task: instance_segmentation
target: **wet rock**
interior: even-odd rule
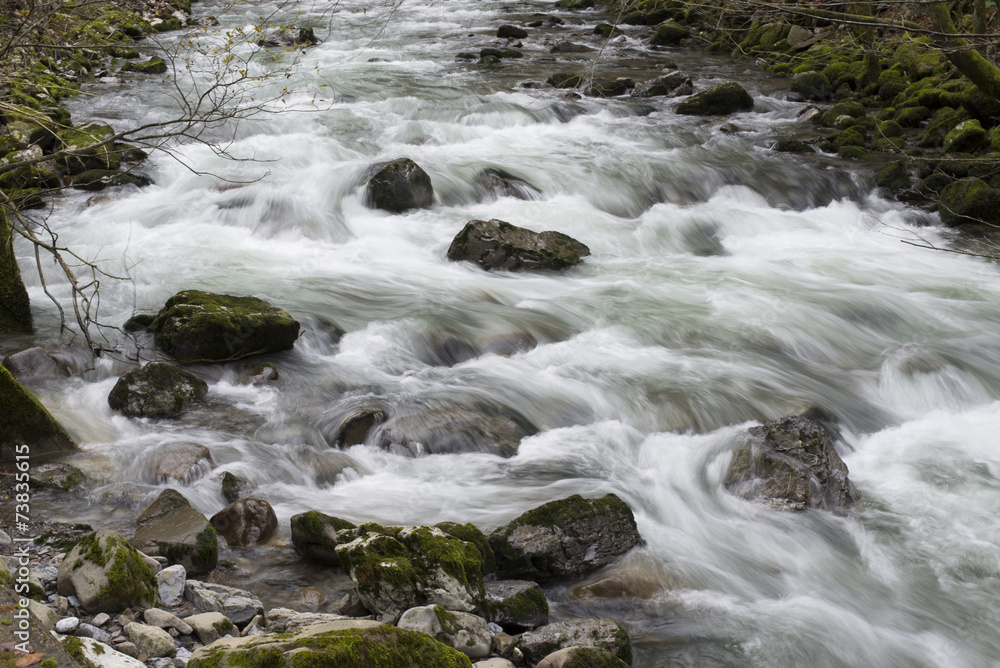
[[[125,63],[121,68],[121,72],[130,72],[142,74],[162,74],[166,73],[168,68],[166,62],[162,59],[158,57],[153,57],[145,61],[138,63]]]
[[[591,97],[600,97],[605,98],[621,96],[627,94],[630,90],[634,88],[634,83],[631,79],[625,78],[619,78],[614,80],[605,80],[596,82],[585,89],[584,94]]]
[[[954,226],[975,224],[1000,225],[1000,189],[992,187],[980,179],[972,177],[957,180],[941,189],[939,201],[939,213],[944,224]]]
[[[665,579],[662,574],[641,564],[622,564],[601,571],[595,575],[593,579],[573,587],[572,592],[575,597],[582,600],[593,599],[619,599],[629,597],[641,599],[649,599],[672,584]]]
[[[60,425],[30,391],[16,381],[5,367],[0,367],[0,404],[3,408],[3,418],[0,422],[0,461],[7,463],[15,462],[17,454],[29,454],[31,464],[37,463],[76,451],[77,445]],[[27,453],[23,450],[24,444],[31,444]]]
[[[321,591],[312,587],[300,587],[293,593],[292,603],[297,610],[310,611],[316,611],[325,604],[327,599],[325,594]]]
[[[498,28],[497,35],[498,38],[521,39],[528,37],[528,31],[516,26],[510,25],[503,25]]]
[[[189,616],[185,620],[191,627],[202,644],[208,645],[218,640],[225,635],[238,635],[238,630],[231,620],[219,612],[212,611]],[[193,654],[192,659],[196,658]],[[193,665],[189,662],[189,666]]]
[[[72,465],[64,463],[47,463],[32,467],[30,483],[32,487],[55,489],[60,489],[64,491],[71,491],[78,488],[86,482],[86,477],[80,469]]]
[[[234,360],[257,354],[287,350],[292,348],[299,334],[299,323],[285,311],[257,298],[215,294],[201,291],[189,290],[180,292],[169,299],[149,327],[158,347],[182,362],[208,361],[215,362]]]
[[[510,197],[523,200],[536,200],[542,197],[542,192],[526,181],[503,170],[494,168],[486,168],[479,172],[474,179],[474,183],[485,196],[494,199],[505,197]]]
[[[875,179],[876,185],[882,188],[886,188],[893,193],[899,192],[908,189],[911,185],[911,179],[905,161],[901,160],[897,160],[889,163],[878,172]]]
[[[473,262],[487,270],[561,270],[579,263],[591,252],[585,245],[566,235],[555,231],[536,232],[496,219],[488,221],[471,220],[454,239],[447,252],[448,260]]]
[[[485,583],[485,596],[480,610],[487,621],[499,624],[506,631],[518,633],[547,624],[549,609],[547,599],[539,586],[533,582],[521,580],[499,580]]]
[[[621,499],[611,493],[598,499],[585,499],[578,495],[551,502],[529,511],[488,536],[496,558],[498,575],[505,577],[524,576],[541,580],[576,577],[595,570],[613,561],[641,542],[632,511]]]
[[[202,582],[194,580],[186,580],[184,598],[195,606],[201,612],[219,612],[238,626],[244,625],[251,621],[256,615],[264,613],[263,605],[259,599],[248,591],[212,583]],[[194,626],[193,622],[188,617],[185,621]]]
[[[551,75],[547,80],[548,84],[556,88],[576,88],[582,81],[581,75],[574,73],[562,72]]]
[[[174,653],[175,647],[173,640],[169,634],[160,628],[134,622],[124,626],[124,632],[140,653],[152,657],[165,657]]]
[[[229,503],[233,503],[239,499],[246,484],[245,480],[228,471],[223,473],[221,484],[221,492],[224,499]]]
[[[292,516],[290,521],[292,542],[306,560],[337,566],[341,565],[335,549],[338,544],[337,533],[346,529],[355,529],[357,526],[345,520],[315,511],[308,512]]]
[[[278,381],[280,377],[277,369],[273,363],[267,362],[260,364],[249,366],[244,377],[247,384],[257,386],[266,385]]]
[[[251,498],[239,499],[211,517],[210,521],[216,529],[217,533],[225,538],[229,546],[245,548],[264,543],[274,535],[278,525],[277,517],[272,507],[266,500]]]
[[[151,482],[158,484],[169,484],[178,483],[187,485],[203,477],[215,467],[215,463],[208,448],[196,443],[168,443],[159,447],[155,453],[150,472]]]
[[[64,596],[76,596],[84,609],[95,612],[110,612],[119,611],[131,606],[149,607],[155,604],[158,594],[155,578],[133,547],[118,534],[109,530],[102,530],[88,535],[71,549],[60,564],[57,585],[59,593]]]
[[[100,169],[92,169],[80,173],[72,178],[72,187],[79,190],[90,191],[100,191],[110,187],[133,185],[137,187],[145,187],[150,185],[154,182],[145,175],[128,171]]]
[[[3,357],[3,366],[10,372],[12,376],[20,382],[27,380],[35,380],[53,378],[64,378],[70,375],[66,366],[57,360],[44,349],[40,347],[33,347]]]
[[[661,96],[670,97],[689,95],[693,92],[692,81],[690,76],[678,70],[674,70],[637,85],[632,91],[631,97],[644,98]]]
[[[188,575],[197,575],[209,572],[215,568],[218,556],[217,536],[215,529],[201,513],[192,508],[186,498],[175,490],[167,489],[139,515],[133,544],[148,555],[165,557],[170,564],[181,564]]]
[[[782,138],[776,142],[773,148],[776,152],[803,153],[815,153],[814,147],[802,141],[789,138]]]
[[[633,656],[629,635],[619,623],[612,619],[577,619],[551,624],[523,634],[518,645],[525,657],[531,664],[535,664],[556,651],[570,647],[597,647],[605,649],[627,664],[631,664]]]
[[[484,407],[480,410],[458,406],[428,407],[418,413],[393,417],[378,428],[374,440],[381,448],[407,456],[416,456],[470,452],[483,452],[508,457],[515,455],[523,437],[537,433],[537,429],[524,418],[509,409],[498,407]]]
[[[433,188],[429,175],[413,161],[406,157],[392,161],[375,165],[366,185],[364,200],[368,207],[396,213],[401,213],[411,209],[431,207],[433,199]]]
[[[343,619],[345,616],[327,613],[305,612],[284,608],[273,608],[267,612],[267,629],[273,633],[297,633],[306,628],[315,625]]]
[[[557,43],[550,49],[550,53],[580,53],[591,52],[596,49],[585,45],[573,43],[564,40]]]
[[[656,32],[650,41],[650,44],[656,46],[678,46],[682,41],[690,36],[690,31],[672,20],[663,22],[658,28]]]
[[[422,606],[409,609],[402,615],[397,623],[399,628],[422,632],[431,636],[440,642],[461,652],[472,659],[482,658],[489,655],[491,644],[491,636],[485,619],[469,613],[449,611],[438,604],[437,606]]]
[[[369,615],[370,611],[365,607],[358,594],[356,588],[352,588],[348,593],[343,596],[338,605],[338,612],[342,615],[349,617],[363,617]]]
[[[839,457],[827,432],[820,424],[800,416],[787,416],[751,429],[752,443],[735,451],[725,479],[725,487],[735,495],[777,508],[800,510],[815,508],[839,510],[851,505],[857,497],[857,491],[849,480],[847,467]]]
[[[318,43],[312,28],[287,27],[274,30],[268,33],[256,42],[258,45],[266,48],[299,46],[310,46]]]
[[[529,333],[523,332],[512,332],[489,336],[482,339],[478,342],[481,355],[491,354],[506,357],[531,350],[538,345],[537,339]]]
[[[183,597],[186,579],[186,571],[183,565],[176,564],[162,569],[156,576],[161,604],[171,607],[178,606],[183,602]]]
[[[579,666],[586,666],[592,668],[627,668],[628,664],[623,661],[608,650],[598,647],[569,647],[557,651],[547,656],[538,663],[536,668],[573,668]]]
[[[206,382],[188,372],[165,362],[153,362],[141,368],[132,370],[121,376],[109,395],[108,402],[112,409],[117,411],[128,417],[170,418],[180,416],[192,403],[205,397],[209,388]]]
[[[675,110],[677,114],[694,115],[724,115],[742,111],[748,111],[753,109],[754,103],[752,96],[741,86],[734,82],[728,82],[711,87],[704,91],[691,96],[679,104]]]
[[[62,129],[57,134],[57,141],[60,149],[75,153],[61,158],[57,161],[65,172],[72,175],[92,170],[118,170],[121,164],[121,157],[119,152],[115,150],[113,142],[105,143],[116,134],[112,126],[95,123],[89,123],[84,125]]]
[[[466,656],[424,634],[366,620],[340,620],[316,626],[292,636],[267,634],[251,637],[225,640],[210,647],[203,647],[193,653],[187,668],[207,668],[245,665],[249,658],[267,657],[268,665],[333,666],[340,668],[397,668],[423,666],[439,668],[457,668],[471,665]]]
[[[387,620],[396,620],[406,609],[424,605],[440,605],[449,610],[474,611],[483,595],[483,566],[480,551],[475,545],[455,538],[434,527],[385,527],[370,523],[344,533],[355,532],[356,538],[349,542],[341,542],[336,549],[344,570],[348,572],[365,607],[381,615]]]
[[[146,330],[155,318],[155,314],[136,314],[128,319],[122,326],[122,329],[127,332],[136,332]]]
[[[618,35],[623,34],[623,31],[615,26],[607,23],[601,23],[594,27],[593,33],[601,36],[605,38],[608,38],[614,35]]]
[[[364,443],[371,430],[386,420],[387,416],[386,412],[380,408],[364,407],[353,412],[342,421],[336,432],[334,443],[335,447],[344,448]]]

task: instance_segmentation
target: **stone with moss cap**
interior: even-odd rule
[[[608,618],[594,618],[590,619],[576,619],[550,624],[523,634],[519,640],[518,647],[532,666],[558,650],[570,647],[597,647],[607,650],[626,664],[632,664],[633,657],[630,636],[616,620]]]
[[[496,558],[498,575],[502,577],[529,577],[535,580],[546,580],[575,577],[588,573],[610,563],[641,542],[632,511],[617,495],[609,494],[597,499],[585,499],[578,495],[550,502],[527,512],[491,534],[489,540]]]
[[[945,135],[943,145],[944,151],[972,153],[976,151],[987,143],[987,131],[983,128],[978,119],[971,119],[959,123]]]
[[[486,620],[470,613],[455,611],[450,611],[439,605],[413,607],[404,612],[397,623],[399,628],[422,632],[474,659],[484,658],[489,655],[491,646],[491,634]]]
[[[121,156],[111,139],[116,133],[111,126],[95,123],[89,123],[84,125],[60,130],[56,136],[61,149],[72,153],[59,159],[59,164],[68,174],[75,175],[90,170],[117,170],[121,165]],[[106,141],[103,145],[92,148],[95,144],[100,144]]]
[[[28,295],[24,286],[14,252],[12,233],[8,224],[5,209],[0,206],[0,332],[30,332],[32,328],[32,317]]]
[[[76,595],[86,610],[94,612],[116,612],[129,607],[154,607],[158,598],[158,589],[155,577],[136,550],[121,536],[110,530],[101,530],[85,537],[70,550],[60,565],[57,582],[59,593],[65,596]]]
[[[469,221],[453,240],[447,252],[448,260],[474,262],[484,269],[517,271],[528,270],[562,270],[577,264],[590,254],[589,248],[578,241],[560,232],[546,231],[539,233],[496,219]]]
[[[163,74],[167,72],[167,65],[164,60],[158,57],[153,57],[148,60],[138,63],[127,63],[121,67],[121,72],[132,72],[142,74]]]
[[[343,620],[312,626],[292,636],[271,634],[241,638],[223,639],[195,651],[187,665],[188,668],[344,668],[413,668],[419,666],[439,668],[471,668],[471,661],[467,656],[437,641],[426,634],[365,620]]]
[[[207,383],[191,373],[165,362],[152,362],[138,369],[133,369],[120,377],[108,397],[110,407],[128,417],[171,418],[183,414],[192,403],[205,397],[208,391]]]
[[[218,541],[215,529],[204,515],[194,509],[183,495],[172,489],[167,489],[151,504],[144,509],[137,519],[137,530],[132,542],[138,548],[148,555],[165,557],[169,564],[181,564],[189,575],[206,574],[215,568],[218,557]]]
[[[0,467],[13,466],[16,454],[28,454],[31,462],[40,462],[76,451],[78,447],[63,428],[33,394],[13,378],[6,368],[0,367],[0,421]],[[28,444],[27,453],[17,449]]]
[[[480,529],[471,523],[442,522],[434,525],[451,536],[475,545],[479,550],[483,560],[483,574],[491,574],[495,571],[496,565],[494,554],[487,537]]]
[[[813,508],[841,510],[854,503],[858,492],[848,478],[848,469],[835,450],[829,434],[819,423],[801,416],[787,416],[750,429],[751,442],[734,452],[724,484],[729,491],[740,497],[760,502],[775,508],[798,510]]]
[[[299,333],[299,323],[285,311],[259,298],[216,294],[194,290],[179,292],[169,299],[148,328],[159,347],[182,362],[218,362],[234,360],[257,354],[292,349]]]
[[[753,109],[754,103],[752,96],[741,86],[734,82],[728,82],[711,87],[706,90],[691,96],[679,104],[675,110],[676,113],[686,115],[725,115],[741,111],[749,111]]]
[[[339,566],[340,560],[335,551],[338,544],[337,533],[347,529],[355,529],[356,525],[348,521],[316,511],[309,511],[293,516],[290,521],[292,543],[301,553],[305,560]]]
[[[650,44],[656,46],[677,46],[685,39],[691,36],[690,31],[673,20],[669,20],[662,23],[657,29],[650,41]]]
[[[523,580],[500,580],[485,582],[485,594],[481,607],[481,614],[489,621],[500,625],[509,633],[518,633],[548,624],[549,608],[547,598],[537,583]]]
[[[365,607],[381,615],[384,620],[396,620],[405,609],[422,605],[439,604],[450,610],[475,611],[483,595],[483,565],[481,553],[475,545],[451,536],[436,527],[389,527],[368,523],[338,535],[337,553],[343,567],[355,583],[360,598]]]
[[[992,187],[981,179],[973,177],[966,177],[958,180],[944,187],[940,192],[939,205],[939,213],[944,224],[953,226],[977,224],[995,226],[1000,223],[1000,189]]]

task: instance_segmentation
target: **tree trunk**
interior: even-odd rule
[[[973,32],[979,34],[986,34],[986,15],[987,11],[986,4],[986,0],[973,0],[974,23]]]
[[[1000,69],[993,65],[964,40],[957,37],[936,37],[935,41],[955,67],[985,93],[995,100],[1000,101]],[[957,32],[946,2],[933,2],[927,5],[935,31],[955,36]]]
[[[14,254],[12,233],[8,226],[4,210],[0,206],[0,332],[32,331],[32,318],[29,301]]]

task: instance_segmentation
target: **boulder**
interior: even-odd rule
[[[257,45],[265,48],[303,46],[310,46],[318,43],[312,28],[284,27],[269,32],[258,40]]]
[[[650,41],[650,44],[656,46],[677,46],[686,38],[690,37],[690,31],[672,20],[663,22],[658,28],[656,32]]]
[[[148,481],[157,484],[173,484],[178,483],[187,485],[203,477],[215,467],[215,463],[208,448],[197,443],[166,443],[157,448],[147,473]]]
[[[334,446],[344,448],[364,443],[372,429],[386,420],[387,416],[386,412],[380,408],[365,407],[356,410],[342,420],[334,438]]]
[[[201,643],[208,645],[218,640],[225,635],[238,635],[238,630],[231,620],[219,612],[212,611],[189,616],[185,620],[191,627]]]
[[[791,90],[800,95],[807,100],[818,101],[824,101],[828,100],[833,96],[834,90],[832,85],[829,80],[823,73],[814,71],[796,74],[793,78],[791,85]]]
[[[789,30],[788,34],[785,39],[786,43],[790,48],[795,49],[813,38],[813,34],[811,30],[797,25],[792,25]]]
[[[434,526],[451,536],[472,544],[479,550],[483,563],[483,572],[487,575],[492,574],[496,567],[495,558],[487,536],[477,527],[471,523],[441,522]]]
[[[741,86],[734,82],[728,82],[711,87],[706,90],[691,96],[679,104],[675,110],[677,114],[694,115],[725,115],[741,111],[749,111],[753,109],[754,103],[752,96]]]
[[[536,232],[497,219],[469,221],[453,240],[447,252],[448,260],[473,262],[487,270],[561,270],[579,263],[591,253],[587,246],[564,234],[554,231]]]
[[[184,599],[192,603],[200,612],[219,612],[237,626],[243,626],[250,622],[255,616],[264,612],[263,605],[259,599],[248,591],[222,585],[192,580],[186,580]],[[190,619],[186,619],[188,623],[194,626]]]
[[[564,72],[556,73],[548,77],[547,82],[550,85],[556,88],[576,88],[582,81],[582,76],[576,73]]]
[[[612,80],[604,80],[595,82],[584,90],[584,94],[591,97],[598,97],[607,98],[620,96],[624,95],[634,88],[635,84],[631,79],[622,77]]]
[[[389,162],[380,163],[372,167],[366,186],[364,198],[366,206],[395,213],[401,213],[411,209],[431,207],[433,199],[433,188],[429,175],[418,165],[406,157]]]
[[[154,362],[128,372],[120,377],[108,397],[110,407],[128,417],[172,418],[183,414],[193,402],[205,397],[208,390],[207,383],[189,372],[164,362]]]
[[[5,210],[0,207],[0,332],[32,332],[32,317],[28,295],[22,280],[19,267],[13,250],[13,236],[7,221]],[[3,457],[3,461],[10,461],[7,457]],[[2,381],[0,381],[0,391],[2,391]]]
[[[166,606],[172,607],[182,605],[186,579],[186,571],[183,565],[176,564],[162,569],[156,576],[161,603]]]
[[[519,580],[501,580],[485,582],[485,594],[481,607],[481,612],[487,621],[498,624],[507,632],[518,633],[547,624],[549,611],[547,599],[539,586],[534,582]]]
[[[620,498],[612,493],[597,499],[585,499],[578,495],[550,502],[527,512],[488,536],[496,558],[498,575],[502,577],[524,576],[542,580],[576,577],[593,571],[613,561],[641,542],[632,511]]]
[[[140,63],[125,63],[121,68],[121,72],[131,72],[143,74],[162,74],[166,73],[168,68],[166,63],[160,57],[153,57]]]
[[[141,654],[145,654],[150,657],[164,657],[169,656],[175,652],[176,648],[172,638],[167,632],[160,628],[135,622],[125,624],[123,631]]]
[[[189,635],[193,633],[193,627],[172,613],[158,608],[149,608],[143,612],[143,618],[146,624],[162,629],[174,629],[182,635]],[[137,646],[140,643],[133,641]]]
[[[231,472],[227,471],[223,473],[221,484],[221,490],[223,498],[229,503],[233,503],[239,499],[243,491],[246,481],[237,476]]]
[[[167,489],[149,506],[143,510],[137,519],[137,530],[132,543],[146,554],[165,557],[169,564],[181,564],[185,569],[187,575],[198,575],[207,573],[215,568],[218,557],[218,546],[216,530],[202,514],[190,506],[186,498],[175,490]]]
[[[0,467],[13,467],[19,455],[27,455],[33,464],[76,451],[78,447],[63,428],[31,392],[15,380],[6,368],[0,366],[0,414],[4,415],[0,423]]]
[[[974,152],[984,145],[988,145],[987,132],[977,119],[970,119],[959,123],[946,134],[943,144],[944,151],[970,153]]]
[[[110,187],[133,185],[137,187],[143,187],[153,184],[152,180],[147,176],[129,171],[102,169],[92,169],[80,173],[72,178],[72,185],[75,189],[87,191],[100,191]]]
[[[102,530],[88,535],[70,550],[59,566],[57,585],[59,593],[64,596],[76,596],[84,609],[94,612],[116,612],[132,606],[149,607],[156,605],[158,592],[155,576],[143,562],[138,552],[119,535],[111,530]]]
[[[562,40],[564,41],[557,42],[550,50],[551,53],[580,53],[591,52],[595,50],[594,48],[584,45]]]
[[[64,491],[71,491],[82,485],[86,480],[86,476],[78,467],[62,462],[57,463],[53,462],[32,467],[30,485],[37,488],[60,489]]]
[[[293,515],[290,521],[292,542],[306,560],[336,566],[341,564],[336,552],[338,532],[348,529],[355,529],[357,526],[345,520],[315,511]]]
[[[674,97],[693,94],[692,80],[690,76],[678,70],[674,70],[637,85],[631,92],[631,97],[644,98],[661,96],[668,97]]]
[[[268,634],[223,640],[194,651],[186,668],[241,668],[249,665],[260,666],[329,666],[339,668],[409,668],[420,666],[439,668],[467,668],[472,666],[468,657],[425,634],[367,620],[339,620],[311,627],[291,636]]]
[[[480,551],[474,544],[452,537],[436,527],[384,527],[370,522],[355,529],[346,529],[338,539],[337,556],[355,584],[359,595],[366,608],[379,614],[385,619],[395,619],[407,609],[423,605],[438,604],[449,610],[475,611],[483,595],[483,564]],[[348,542],[351,535],[357,536]]]
[[[3,357],[2,365],[19,381],[58,378],[64,378],[70,375],[65,365],[57,360],[42,347],[32,347]]]
[[[772,149],[778,152],[801,153],[815,153],[815,151],[811,145],[803,141],[789,138],[782,138],[777,141]]]
[[[397,622],[398,628],[422,632],[433,637],[440,642],[461,652],[472,659],[482,658],[489,655],[491,646],[491,634],[485,619],[466,612],[449,611],[439,605],[414,607],[406,611]]]
[[[1000,189],[992,187],[980,179],[969,177],[955,181],[941,189],[939,200],[939,214],[945,224],[955,226],[973,224],[985,224],[993,226],[1000,224]]]
[[[67,636],[60,640],[63,650],[73,657],[73,663],[63,661],[61,656],[58,664],[60,668],[64,666],[98,666],[102,668],[147,668],[146,664],[117,650],[102,642],[87,637]]]
[[[807,418],[798,416],[787,416],[750,429],[751,442],[734,452],[724,483],[725,487],[735,495],[774,507],[795,510],[814,508],[840,510],[852,504],[857,499],[857,491],[848,478],[848,469],[835,450],[830,436],[821,425]]]
[[[518,647],[532,666],[558,650],[570,647],[597,647],[607,650],[626,664],[631,664],[633,657],[630,636],[617,621],[607,618],[600,619],[576,619],[547,625],[521,635]]]
[[[628,664],[606,649],[598,647],[568,647],[548,655],[537,664],[536,668],[627,668]]]
[[[526,38],[528,35],[528,31],[516,26],[510,25],[503,25],[498,28],[497,33],[497,38],[520,39]]]
[[[149,327],[157,345],[169,354],[183,362],[205,361],[210,362],[230,361],[258,354],[291,349],[299,334],[299,323],[285,311],[259,298],[216,294],[188,289],[178,293],[169,299]]]
[[[268,501],[260,499],[246,498],[238,500],[212,516],[210,521],[218,533],[225,538],[229,546],[244,548],[267,542],[277,530],[278,522],[276,514]]]
[[[285,608],[273,608],[267,612],[267,627],[271,633],[297,633],[306,628],[318,624],[326,623],[347,618],[342,615],[328,613],[310,612],[303,612]]]
[[[373,439],[378,446],[395,453],[410,456],[472,452],[482,452],[508,457],[515,455],[523,437],[537,433],[536,427],[510,409],[502,407],[485,407],[481,410],[454,405],[445,405],[425,408],[420,412],[395,416],[378,427]]]
[[[522,200],[539,200],[543,194],[538,189],[526,181],[503,170],[495,168],[486,168],[479,172],[474,179],[474,184],[486,198],[497,199],[503,197],[510,197]]]
[[[887,189],[893,193],[896,193],[908,189],[911,185],[911,181],[906,161],[900,160],[896,160],[885,165],[877,174],[875,180],[877,186]]]
[[[117,170],[121,165],[121,157],[111,138],[116,134],[112,126],[95,123],[89,123],[84,125],[60,130],[57,134],[59,149],[73,153],[59,159],[60,166],[69,174],[78,174],[91,170]]]

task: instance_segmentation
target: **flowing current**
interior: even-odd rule
[[[570,495],[619,494],[633,509],[645,543],[600,577],[547,589],[555,618],[608,615],[624,622],[636,643],[636,667],[1000,666],[1000,273],[986,261],[902,245],[899,236],[948,243],[925,215],[884,200],[846,161],[775,153],[767,149],[777,136],[809,135],[783,85],[741,63],[685,49],[651,51],[640,27],[608,42],[595,69],[599,78],[651,79],[669,62],[694,75],[696,88],[737,79],[754,94],[756,110],[724,119],[676,116],[676,100],[570,99],[560,90],[519,87],[555,72],[586,69],[596,53],[551,55],[549,47],[561,38],[601,48],[592,26],[610,17],[596,11],[567,14],[544,2],[407,0],[393,10],[357,0],[336,3],[195,5],[196,15],[218,14],[222,31],[249,27],[274,11],[273,23],[315,27],[322,43],[303,52],[293,74],[264,92],[284,94],[290,111],[229,125],[231,161],[194,142],[148,166],[156,186],[100,194],[69,192],[56,203],[50,221],[65,245],[134,281],[102,283],[101,318],[117,325],[136,312],[153,312],[182,288],[259,296],[290,311],[306,330],[291,352],[272,356],[282,379],[264,387],[239,383],[240,365],[195,369],[211,383],[207,402],[177,421],[133,420],[111,413],[106,397],[125,365],[80,362],[72,380],[32,388],[83,445],[78,463],[94,480],[87,499],[71,506],[55,498],[46,513],[130,532],[137,510],[168,486],[150,473],[159,453],[181,442],[207,446],[219,468],[180,487],[199,510],[209,515],[224,507],[218,474],[232,470],[274,505],[287,543],[289,516],[312,508],[355,521],[392,523],[473,522],[487,532],[535,505]],[[840,451],[863,498],[849,514],[779,512],[734,498],[721,487],[730,453],[750,425],[819,406],[837,420]],[[331,446],[339,420],[359,406],[379,406],[394,416],[447,406],[499,406],[537,429],[510,459],[479,451],[409,458],[366,443],[340,453]],[[593,255],[566,273],[491,273],[444,257],[451,240],[468,220],[490,218],[571,235],[589,246]],[[300,585],[334,591],[344,576],[301,566],[287,548],[257,548],[248,554],[232,551],[234,583],[256,590],[268,605],[287,604]],[[73,108],[75,122],[100,119],[120,127],[171,117],[174,76],[134,84],[97,83]],[[431,174],[436,200],[430,209],[394,215],[365,208],[359,184],[372,163],[409,156]],[[455,61],[455,53],[498,45],[496,26],[533,21],[535,12],[559,15],[565,25],[531,29],[524,57],[493,69]],[[448,367],[433,356],[442,336],[474,343],[512,334],[538,343],[513,355],[484,354]],[[532,184],[541,193],[531,200],[487,196],[474,179],[485,168],[501,169]],[[57,315],[36,280],[29,287],[43,344],[58,346]],[[224,33],[166,35],[200,70],[208,63],[186,44],[217,45]],[[18,247],[23,267],[33,266],[29,248]],[[191,90],[181,62],[175,85]],[[257,59],[261,70],[286,64]],[[720,133],[724,121],[745,132]]]

